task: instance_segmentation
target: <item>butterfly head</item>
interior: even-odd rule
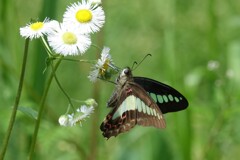
[[[133,80],[132,73],[131,69],[128,67],[127,67],[123,69],[119,75],[117,79],[117,83],[119,84],[123,84],[127,81],[129,81]]]

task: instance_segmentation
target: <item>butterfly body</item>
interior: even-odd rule
[[[120,74],[116,81],[116,87],[114,92],[107,104],[111,109],[110,113],[106,117],[102,123],[100,127],[104,137],[109,138],[112,136],[116,136],[121,133],[127,132],[136,125],[147,126],[152,126],[158,128],[165,128],[166,124],[161,110],[161,106],[166,106],[162,108],[164,113],[178,111],[186,108],[188,104],[185,98],[178,92],[172,88],[159,82],[147,78],[139,77],[133,77],[130,68],[125,68]],[[174,109],[167,109],[168,106],[174,106],[175,103],[183,101],[184,99],[185,103],[182,108],[171,107]],[[168,105],[165,104],[166,101],[169,101]],[[160,86],[161,90],[156,88]]]

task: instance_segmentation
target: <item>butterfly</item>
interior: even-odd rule
[[[158,128],[166,128],[166,123],[164,119],[163,114],[170,112],[174,112],[186,109],[188,106],[188,101],[183,95],[173,88],[167,85],[149,78],[141,77],[133,77],[131,69],[128,67],[122,70],[118,77],[116,81],[116,85],[115,90],[107,103],[107,105],[111,110],[102,123],[100,128],[104,137],[108,139],[112,136],[116,136],[121,133],[127,132],[136,125],[147,126],[152,126]]]

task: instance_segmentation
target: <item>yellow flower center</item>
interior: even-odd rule
[[[108,58],[103,65],[102,68],[101,67],[99,72],[101,73],[98,73],[102,76],[106,75],[105,74],[105,73],[109,67],[109,62],[110,62]]]
[[[62,37],[63,40],[65,44],[71,44],[69,45],[74,44],[77,42],[77,39],[76,35],[71,32],[65,32]]]
[[[31,24],[30,27],[32,30],[36,31],[42,28],[44,24],[43,22],[38,22]]]
[[[83,10],[79,10],[76,14],[76,19],[81,23],[86,23],[92,20],[92,15],[91,11],[86,9],[81,9]]]

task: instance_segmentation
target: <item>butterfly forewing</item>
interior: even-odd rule
[[[146,92],[148,92],[148,93],[157,104],[163,114],[169,112],[174,112],[182,110],[187,108],[188,106],[188,102],[186,98],[183,95],[173,88],[167,85],[162,83],[148,78],[142,77],[133,77],[134,81],[135,82],[143,87]]]
[[[103,131],[103,136],[107,138],[109,138],[112,136],[116,136],[120,133],[126,132],[127,131],[134,127],[136,124],[144,126],[151,126],[159,128],[165,128],[165,121],[161,112],[157,105],[152,99],[144,90],[142,87],[135,83],[131,83],[130,82],[129,87],[125,88],[126,89],[121,92],[120,98],[116,105],[112,110],[107,116],[101,125],[100,129]]]

